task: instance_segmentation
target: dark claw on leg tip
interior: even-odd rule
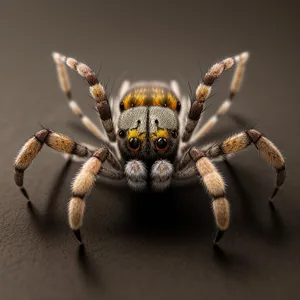
[[[270,198],[269,201],[269,205],[272,210],[275,210],[275,201]]]
[[[269,199],[269,204],[272,210],[273,209],[274,211],[275,207],[275,200],[274,198],[279,190],[279,187],[276,187],[273,192],[270,198]]]
[[[25,188],[23,187],[20,188],[20,189],[25,198],[27,198],[28,201],[30,201],[29,196]]]
[[[225,232],[226,231],[219,230],[217,231],[213,244],[214,242],[214,245],[218,243],[223,236]]]
[[[82,246],[82,243],[83,245],[82,241],[80,229],[76,229],[78,230],[73,230],[73,232],[75,236]]]
[[[271,200],[275,197],[279,190],[279,187],[275,187],[275,188],[270,198],[269,197],[269,201],[273,201]]]

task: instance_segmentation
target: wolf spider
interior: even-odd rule
[[[195,92],[189,98],[181,95],[177,81],[172,81],[168,84],[156,81],[142,81],[131,84],[126,80],[121,87],[119,95],[113,102],[90,67],[76,60],[57,53],[53,53],[60,85],[68,100],[69,106],[75,115],[79,117],[84,126],[100,140],[101,147],[98,148],[78,143],[66,136],[45,128],[37,132],[23,146],[14,162],[15,171],[14,175],[15,181],[25,197],[30,198],[23,185],[24,172],[39,152],[44,144],[57,151],[65,153],[72,160],[86,160],[72,183],[72,196],[68,208],[69,224],[79,242],[82,243],[80,229],[82,225],[85,208],[85,201],[97,177],[101,176],[116,180],[126,178],[129,186],[136,190],[142,190],[150,186],[156,190],[164,190],[169,186],[172,179],[187,179],[199,174],[203,185],[212,199],[212,208],[217,229],[214,243],[218,242],[230,224],[230,206],[225,194],[225,184],[213,161],[219,158],[225,158],[229,155],[244,149],[253,144],[261,155],[277,172],[276,185],[270,199],[274,197],[284,182],[286,175],[284,158],[273,143],[255,129],[249,129],[233,135],[219,143],[214,143],[209,146],[196,146],[199,140],[211,130],[220,118],[227,113],[240,87],[249,53],[245,52],[233,57],[227,58],[213,65],[203,77]],[[72,96],[66,65],[74,70],[88,82],[90,94],[95,102],[102,126],[98,128],[83,112]],[[229,68],[236,64],[228,96],[213,116],[202,126],[197,126],[213,84]]]

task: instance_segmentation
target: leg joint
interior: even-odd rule
[[[51,132],[51,130],[45,129],[38,131],[34,136],[42,145],[45,141],[45,140],[47,137]]]
[[[205,153],[200,151],[195,147],[193,147],[189,150],[189,154],[193,161],[197,162],[197,161],[203,157],[206,157]]]
[[[256,144],[263,135],[259,132],[257,130],[251,129],[250,130],[246,130],[245,132],[254,144]]]
[[[93,157],[95,157],[101,161],[102,163],[107,159],[109,152],[110,151],[106,148],[101,148],[97,150],[93,155]]]

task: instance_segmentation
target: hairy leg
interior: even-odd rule
[[[231,68],[238,59],[240,57],[238,56],[234,57],[230,57],[223,60],[219,62],[212,66],[204,76],[201,82],[197,88],[194,97],[188,116],[187,121],[182,139],[183,142],[189,142],[190,139],[197,125],[204,107],[205,102],[208,98],[211,92],[212,86],[215,81],[221,76],[223,72]]]
[[[58,53],[53,53],[53,58],[56,64],[58,79],[62,90],[66,96],[68,100],[69,106],[72,111],[75,115],[79,117],[84,126],[93,134],[101,140],[101,141],[106,142],[106,138],[97,125],[94,124],[86,115],[79,106],[78,104],[73,98],[71,90],[71,86],[68,74],[64,63],[61,57]]]
[[[100,83],[96,75],[89,66],[78,61],[73,58],[67,57],[56,52],[52,54],[56,60],[66,64],[69,67],[74,70],[87,81],[90,87],[90,93],[92,97],[96,103],[96,108],[99,113],[100,118],[103,126],[110,141],[115,141],[116,139],[115,129],[113,124],[111,111],[106,92],[105,92],[104,88]]]
[[[173,178],[176,180],[180,180],[189,179],[193,177],[197,174],[197,169],[195,165],[191,165],[193,166],[189,166],[181,170],[177,171],[173,174]]]
[[[249,54],[248,52],[245,52],[235,58],[236,64],[235,71],[233,77],[230,88],[230,91],[228,97],[221,105],[216,112],[206,123],[201,126],[199,130],[194,132],[189,143],[190,145],[194,145],[204,136],[211,131],[211,130],[216,124],[220,118],[222,116],[226,114],[230,108],[233,100],[235,96],[238,92],[240,88],[244,74],[247,60],[248,60]]]
[[[79,242],[82,243],[80,231],[80,227],[82,226],[84,213],[85,209],[85,201],[87,196],[91,190],[93,186],[99,172],[104,162],[107,158],[109,150],[106,148],[101,148],[95,152],[92,157],[87,160],[81,168],[79,172],[76,176],[72,184],[72,197],[69,203],[69,208],[68,212],[69,218],[69,224]]]
[[[27,192],[23,185],[24,176],[24,172],[30,165],[41,149],[44,143],[51,148],[57,151],[71,154],[76,156],[83,157],[87,157],[91,154],[87,147],[81,145],[77,143],[70,138],[59,133],[46,129],[44,129],[39,131],[31,138],[27,141],[21,149],[15,160],[14,165],[15,170],[14,174],[14,178],[16,183],[19,187],[24,196],[29,200],[29,197]]]
[[[278,148],[269,140],[265,137],[259,132],[253,129],[250,129],[234,135],[228,138],[220,144],[215,145],[208,149],[205,153],[208,157],[213,158],[224,157],[242,150],[246,148],[252,144],[256,147],[262,157],[276,170],[277,174],[277,179],[275,187],[270,199],[271,200],[273,199],[284,182],[286,177],[285,162],[283,156],[280,152]]]
[[[202,182],[206,189],[212,199],[212,207],[215,218],[216,225],[218,230],[215,238],[214,243],[217,243],[221,238],[226,230],[228,229],[230,221],[230,206],[225,194],[225,184],[223,179],[221,175],[216,168],[210,159],[206,157],[204,153],[195,148],[191,148],[190,155],[196,165],[196,168],[200,176],[201,176]]]

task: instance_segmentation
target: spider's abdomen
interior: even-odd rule
[[[123,97],[120,103],[120,107],[121,111],[123,111],[134,107],[141,106],[157,106],[166,107],[172,110],[179,112],[181,107],[180,101],[179,101],[174,93],[168,86],[161,83],[149,82],[145,83],[137,83],[131,86],[131,87],[126,93]]]

